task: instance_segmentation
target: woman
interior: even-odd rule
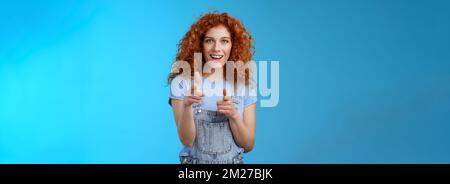
[[[233,81],[222,80],[226,77],[225,62],[230,61],[241,61],[245,63],[251,62],[254,51],[253,40],[240,21],[226,13],[207,13],[199,18],[192,26],[179,43],[176,61],[187,61],[194,72],[194,54],[202,52],[202,68],[207,62],[214,68],[213,72],[195,73],[192,88],[187,80],[191,78],[183,80],[173,80],[181,73],[171,73],[168,78],[170,85],[178,87],[171,88],[169,103],[172,107],[179,138],[184,146],[180,153],[180,161],[184,164],[243,164],[243,154],[253,149],[255,138],[256,116],[256,95],[249,95],[254,88],[250,88],[252,72],[251,68],[246,71],[244,84],[237,82],[238,77]],[[224,86],[222,95],[208,95],[208,89],[201,87],[220,85]],[[227,96],[231,93],[225,89],[232,89],[237,91],[236,88],[244,89],[247,93],[243,95]],[[178,84],[173,85],[173,81]],[[234,88],[229,86],[237,86]]]

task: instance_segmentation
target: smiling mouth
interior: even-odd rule
[[[223,56],[224,55],[210,54],[210,57],[214,60],[220,60]]]

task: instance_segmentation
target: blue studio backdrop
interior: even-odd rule
[[[138,0],[123,1],[115,0],[0,0],[0,163],[178,163],[178,153],[181,148],[171,109],[167,102],[169,91],[166,78],[176,53],[177,44],[189,27],[201,14],[212,11],[227,12],[241,20],[254,37],[256,45],[255,60],[280,61],[280,97],[277,107],[263,108],[258,101],[256,140],[255,149],[246,155],[246,163],[450,163],[450,2],[435,0],[306,0],[294,1],[282,0],[262,1],[218,0],[160,1]]]

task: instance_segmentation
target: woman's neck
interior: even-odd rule
[[[224,80],[223,76],[224,70],[223,72],[223,67],[219,68],[214,69],[214,72],[211,74],[204,74],[204,75],[206,79],[211,81],[220,80]]]

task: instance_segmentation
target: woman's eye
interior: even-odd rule
[[[212,43],[214,41],[212,39],[208,39],[204,41],[207,43]]]
[[[224,44],[229,43],[229,41],[227,40],[222,40],[223,45]]]

